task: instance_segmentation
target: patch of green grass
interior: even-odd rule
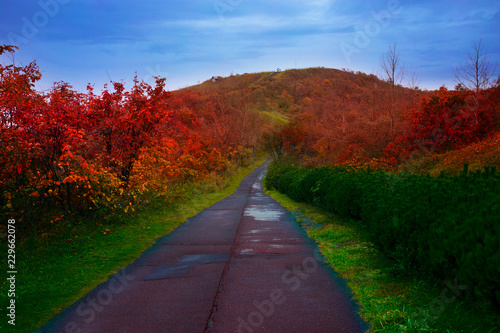
[[[0,332],[30,332],[42,325],[118,271],[132,262],[145,250],[151,247],[156,239],[170,232],[185,220],[234,192],[244,177],[265,161],[267,157],[261,156],[248,167],[236,169],[228,176],[224,186],[216,188],[209,184],[190,185],[186,187],[185,201],[168,204],[124,217],[119,221],[104,221],[86,220],[79,223],[69,221],[68,225],[44,236],[30,235],[16,249],[17,268],[16,307],[16,327],[8,326],[5,314],[0,321]],[[7,285],[4,281],[0,296],[2,310],[7,307]],[[7,253],[6,246],[2,243],[2,253]]]
[[[472,305],[455,296],[443,281],[432,281],[416,274],[400,274],[389,259],[385,258],[363,235],[362,224],[357,221],[347,221],[335,215],[326,213],[316,208],[296,202],[276,191],[266,191],[266,193],[278,201],[295,215],[310,237],[316,241],[326,261],[346,282],[360,307],[360,316],[371,325],[370,332],[478,332],[500,332],[500,314],[481,309],[478,305]],[[453,276],[448,279],[453,282]],[[447,298],[443,302],[443,295]]]
[[[275,79],[280,79],[283,74],[284,73],[287,71],[282,71],[284,70],[281,71],[274,76]]]
[[[276,123],[276,124],[285,125],[289,123],[289,121],[285,115],[281,114],[277,111],[259,111],[259,113],[267,117]]]

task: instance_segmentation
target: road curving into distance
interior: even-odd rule
[[[356,306],[346,285],[323,261],[316,247],[288,211],[262,191],[262,181],[266,167],[265,163],[247,176],[241,183],[236,192],[189,219],[173,231],[159,239],[153,247],[146,251],[136,260],[54,318],[36,332],[57,333],[116,333],[159,332],[185,333],[208,332],[212,333],[303,332],[347,333],[365,332],[369,326],[356,314]]]

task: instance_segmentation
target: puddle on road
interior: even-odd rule
[[[252,189],[259,191],[259,192],[263,189],[262,185],[262,181],[265,175],[265,171],[258,176],[258,177],[257,181],[252,185]]]
[[[259,191],[262,190],[262,184],[257,182],[252,185],[252,189]]]
[[[264,232],[268,230],[270,230],[270,228],[265,228],[263,229],[257,229],[251,230],[247,233],[254,234]]]
[[[283,211],[270,209],[260,206],[262,207],[249,207],[245,208],[244,212],[244,216],[248,216],[252,217],[257,221],[279,221],[281,216],[282,217],[285,213]]]

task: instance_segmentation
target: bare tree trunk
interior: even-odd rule
[[[391,137],[395,136],[394,135],[394,129],[396,112],[395,107],[395,98],[396,92],[395,90],[397,85],[401,84],[405,76],[405,67],[401,64],[399,52],[397,50],[397,45],[395,42],[393,46],[389,46],[388,52],[382,55],[380,60],[381,66],[385,74],[387,82],[391,85],[390,100],[390,105],[389,114],[391,121],[390,125]]]
[[[484,52],[484,45],[481,39],[474,43],[472,50],[468,55],[464,64],[454,70],[455,79],[459,87],[463,86],[475,91],[477,93],[481,90],[487,88],[490,84],[492,78],[495,73],[498,64],[491,64],[486,56]]]

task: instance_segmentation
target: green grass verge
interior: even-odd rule
[[[156,239],[170,232],[188,218],[234,192],[244,177],[265,161],[267,157],[261,156],[248,166],[236,169],[228,175],[224,186],[217,188],[210,184],[187,187],[186,201],[168,204],[163,207],[127,216],[118,223],[111,221],[83,221],[74,226],[68,225],[53,233],[42,236],[30,236],[16,248],[17,267],[16,304],[16,326],[8,325],[5,312],[8,303],[7,292],[7,282],[3,283],[0,296],[2,312],[0,323],[0,332],[30,332],[38,328],[64,309],[82,297],[112,275],[135,260],[145,250],[151,247]],[[6,245],[1,243],[2,253],[7,254]]]
[[[360,316],[371,325],[370,332],[454,332],[483,333],[500,332],[500,316],[496,313],[489,312],[467,303],[455,295],[444,281],[430,281],[422,277],[413,277],[409,274],[399,274],[392,262],[387,259],[364,237],[360,223],[356,221],[347,221],[335,215],[326,213],[319,209],[292,200],[279,192],[266,190],[266,193],[275,199],[295,215],[310,237],[316,241],[326,261],[347,283],[360,307]],[[453,277],[449,278],[453,286]]]

